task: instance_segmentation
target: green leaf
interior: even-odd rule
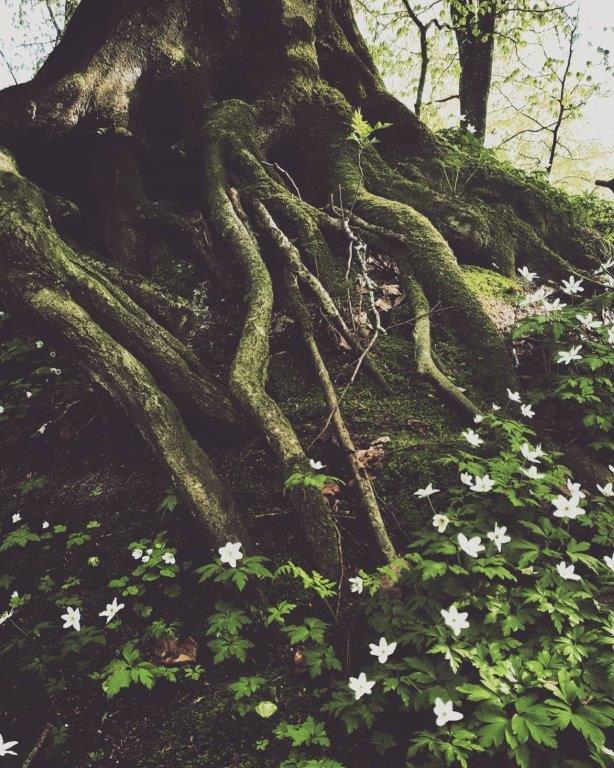
[[[262,701],[257,704],[255,708],[255,712],[261,717],[267,719],[271,717],[276,712],[278,708],[276,704],[270,701]]]

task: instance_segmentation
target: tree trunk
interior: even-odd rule
[[[539,220],[522,187],[501,175],[468,165],[464,201],[444,187],[440,168],[448,150],[408,109],[387,93],[356,26],[348,0],[81,0],[62,39],[32,81],[0,92],[0,142],[8,148],[0,156],[0,298],[30,326],[47,329],[97,386],[106,391],[159,458],[211,545],[239,539],[250,549],[250,532],[242,511],[203,447],[259,432],[269,446],[282,485],[289,475],[306,479],[312,470],[294,425],[268,391],[269,334],[274,301],[295,303],[288,313],[297,317],[344,449],[353,455],[355,443],[339,411],[340,401],[294,282],[307,289],[385,394],[391,390],[366,344],[355,338],[335,301],[346,289],[343,276],[348,252],[364,255],[366,247],[393,258],[416,306],[415,348],[419,370],[442,398],[469,419],[513,382],[513,369],[500,333],[464,280],[458,259],[473,258],[513,275],[516,257],[553,275],[587,253],[569,222],[544,214]],[[244,316],[227,361],[228,381],[214,380],[208,359],[198,359],[183,339],[182,301],[166,302],[167,288],[148,281],[158,259],[189,259],[208,271],[219,292],[243,301]],[[287,494],[313,561],[327,575],[337,577],[345,546],[325,497],[299,482]],[[466,117],[483,137],[495,18],[481,19],[489,41],[459,36],[465,75],[460,97]],[[447,328],[475,374],[472,399],[454,386],[431,352],[430,307],[437,309],[437,326]],[[382,561],[390,561],[396,551],[371,483],[351,455],[349,461]],[[391,122],[378,144],[358,149],[348,138],[353,110],[359,108],[369,121]],[[277,243],[291,260],[280,269],[271,261],[269,235],[258,231],[263,207],[274,218]],[[66,210],[83,224],[62,237]]]
[[[460,68],[459,91],[461,118],[461,126],[466,129],[475,130],[475,137],[483,143],[486,135],[488,102],[491,82],[494,48],[494,36],[498,12],[496,0],[489,3],[473,3],[466,0],[453,0],[450,6],[451,16],[458,47]]]

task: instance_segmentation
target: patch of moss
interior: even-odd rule
[[[470,288],[481,298],[486,297],[492,297],[504,300],[509,300],[521,294],[522,290],[519,281],[514,278],[505,276],[492,270],[481,267],[473,266],[465,266],[463,269],[465,279]]]

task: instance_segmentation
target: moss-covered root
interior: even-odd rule
[[[195,309],[189,300],[166,291],[164,287],[141,276],[116,267],[108,263],[104,264],[90,254],[78,253],[78,261],[99,274],[102,272],[137,304],[144,309],[151,318],[179,340],[188,334],[195,321]]]
[[[413,333],[417,371],[430,381],[443,398],[468,416],[472,417],[482,414],[480,410],[439,368],[435,363],[432,357],[429,314],[430,308],[424,292],[418,282],[411,276],[404,279],[405,287],[414,315],[414,328]]]
[[[375,382],[389,395],[393,390],[371,357],[360,342],[356,339],[338,309],[333,299],[317,277],[305,266],[297,249],[277,226],[264,205],[256,200],[253,205],[255,213],[260,223],[273,238],[284,257],[291,272],[295,274],[301,283],[310,290],[325,315],[358,357],[363,359],[363,365]]]
[[[512,364],[499,331],[478,300],[465,283],[462,273],[451,250],[445,240],[426,218],[406,205],[372,195],[367,192],[360,192],[356,206],[356,212],[368,221],[401,235],[401,241],[391,240],[391,248],[403,276],[413,275],[421,285],[430,304],[441,306],[441,315],[456,334],[460,341],[473,349],[482,363],[479,373],[482,386],[490,391],[493,396],[499,396],[504,387],[513,383],[513,371]]]
[[[339,402],[331,378],[316,342],[310,317],[298,286],[297,261],[301,264],[300,255],[286,236],[278,227],[262,203],[256,201],[254,205],[259,222],[273,239],[284,261],[284,276],[290,311],[295,318],[313,364],[324,395],[331,414],[331,420],[341,447],[345,452],[363,508],[367,515],[375,536],[378,547],[385,562],[393,563],[398,557],[383,520],[371,481],[357,460],[355,447],[342,415]]]
[[[331,160],[325,165],[325,176],[328,188],[340,190],[347,205],[351,206],[352,212],[383,232],[388,232],[389,253],[395,258],[403,277],[413,275],[421,285],[430,304],[439,308],[439,315],[467,348],[471,348],[475,362],[480,363],[479,375],[481,385],[492,397],[498,397],[514,380],[513,367],[499,331],[463,278],[462,272],[448,243],[428,219],[408,205],[374,194],[367,189],[354,149],[343,135],[335,135],[333,130],[324,149]]]
[[[205,207],[218,253],[230,253],[242,267],[248,288],[247,310],[241,336],[230,373],[230,388],[234,396],[263,432],[279,460],[286,476],[297,472],[306,474],[310,471],[307,458],[291,425],[276,403],[265,391],[269,354],[269,336],[273,299],[273,290],[270,276],[254,240],[239,218],[228,195],[223,153],[219,144],[207,144],[204,149]],[[318,568],[329,576],[336,576],[339,568],[340,552],[336,526],[322,494],[312,489],[295,489],[291,492],[291,500],[298,514],[301,526]]]
[[[194,355],[115,284],[90,260],[82,259],[69,248],[52,227],[41,195],[36,186],[21,176],[11,156],[0,152],[0,201],[3,233],[13,245],[19,244],[19,256],[24,269],[30,269],[33,275],[43,275],[56,286],[62,286],[104,329],[147,367],[179,407],[206,424],[213,422],[239,427],[240,421],[228,398],[204,375]]]
[[[30,275],[11,265],[8,270],[11,287],[4,283],[0,289],[9,306],[14,306],[18,295],[19,309],[27,314],[37,325],[48,329],[87,371],[90,378],[107,392],[125,414],[129,423],[135,426],[168,471],[183,502],[211,544],[217,544],[238,539],[249,547],[249,537],[232,499],[207,456],[188,432],[176,408],[168,397],[162,393],[148,370],[131,354],[108,334],[77,304],[66,294],[33,284]]]

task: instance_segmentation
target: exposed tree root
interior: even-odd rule
[[[132,329],[131,319],[125,320],[126,309],[115,296],[110,296],[105,284],[97,285],[90,274],[71,262],[69,249],[49,228],[42,199],[35,187],[20,176],[10,156],[2,152],[0,159],[0,247],[4,279],[0,284],[0,295],[8,307],[50,333],[81,365],[92,380],[107,392],[138,430],[169,472],[185,505],[211,541],[222,542],[240,536],[242,541],[250,541],[233,501],[206,455],[188,432],[174,404],[160,389],[147,367],[118,338]],[[164,355],[186,368],[187,364],[172,350],[166,349]],[[211,401],[211,392],[201,385],[200,391]],[[117,313],[120,323],[110,323],[112,311]],[[156,326],[158,342],[164,335],[163,329]],[[85,298],[89,312],[77,302]],[[134,345],[140,349],[141,337],[137,336]],[[196,384],[196,374],[192,373],[192,384]],[[99,323],[94,316],[100,316],[103,322]],[[129,304],[130,310],[139,308]]]
[[[251,194],[257,201],[262,197],[271,209],[296,226],[301,235],[298,239],[301,248],[305,247],[311,255],[311,260],[317,269],[319,254],[327,253],[323,260],[328,261],[329,251],[320,229],[319,220],[321,212],[301,200],[298,200],[281,185],[270,178],[253,155],[243,149],[237,149],[234,154],[238,160],[242,170],[255,187],[251,189]],[[372,357],[356,338],[339,311],[334,300],[319,278],[309,270],[297,250],[292,253],[292,270],[313,295],[324,314],[346,342],[362,361],[365,369],[376,383],[388,394],[392,394],[392,389]]]
[[[345,141],[331,147],[331,156],[340,158],[331,170],[330,187],[337,186],[343,191],[346,206],[351,205],[352,211],[368,223],[376,225],[378,231],[388,243],[389,252],[395,259],[404,279],[412,277],[418,281],[430,303],[439,307],[450,328],[462,330],[462,340],[472,350],[475,361],[481,368],[479,373],[482,385],[496,398],[505,386],[513,382],[513,369],[501,335],[477,298],[468,287],[451,249],[441,235],[425,217],[405,204],[383,198],[366,190],[356,160],[349,152]]]
[[[219,144],[208,144],[204,150],[204,163],[206,198],[205,202],[213,234],[219,246],[229,252],[242,267],[248,288],[247,310],[242,333],[230,372],[230,387],[233,395],[262,431],[280,462],[285,478],[294,473],[308,474],[310,470],[307,458],[291,425],[276,403],[265,391],[269,356],[269,336],[273,298],[273,290],[270,276],[255,242],[237,214],[228,195],[223,152]],[[339,558],[335,525],[326,503],[321,494],[313,489],[297,488],[290,491],[292,503],[297,511],[302,529],[319,568],[329,576],[338,574]]]
[[[79,253],[78,257],[81,262],[85,262],[95,274],[104,273],[107,277],[136,303],[146,311],[148,315],[169,332],[173,336],[181,340],[190,330],[194,321],[194,308],[190,302],[176,295],[168,293],[163,287],[139,275],[125,270],[108,263],[104,264],[90,254]],[[196,364],[195,360],[191,361]]]
[[[214,422],[239,427],[241,422],[229,401],[219,389],[205,378],[195,357],[183,344],[156,322],[124,292],[97,269],[74,253],[49,225],[49,219],[40,194],[35,186],[20,176],[10,156],[3,153],[2,158],[9,171],[3,174],[3,191],[12,215],[4,221],[6,229],[14,232],[14,237],[23,238],[28,232],[27,257],[31,269],[52,279],[54,284],[64,287],[99,324],[150,369],[161,385],[176,401],[180,408],[187,408],[205,424]]]
[[[406,290],[411,304],[413,308],[415,323],[413,331],[416,363],[418,372],[429,380],[444,399],[471,417],[482,414],[480,410],[440,369],[433,360],[431,348],[430,319],[429,320],[430,307],[422,289],[417,281],[411,277],[405,279]]]
[[[315,369],[328,406],[331,413],[331,420],[341,447],[345,452],[363,508],[367,515],[372,528],[381,554],[386,562],[393,563],[398,557],[385,526],[370,478],[357,460],[355,447],[342,415],[334,386],[316,342],[310,317],[304,302],[298,285],[296,263],[302,263],[300,255],[297,250],[278,227],[262,203],[255,201],[254,206],[260,223],[272,238],[284,260],[284,280],[289,300],[289,307],[297,322]]]

